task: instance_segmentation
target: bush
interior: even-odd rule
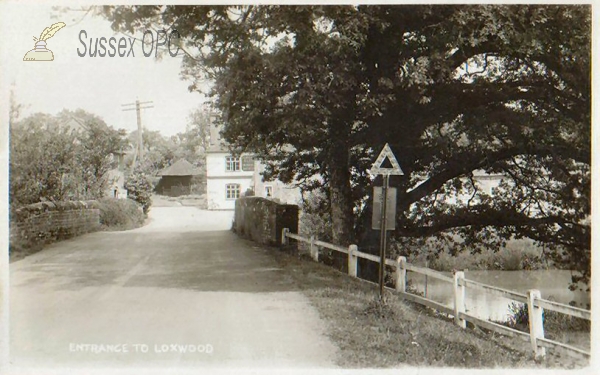
[[[328,201],[325,193],[318,191],[314,191],[307,194],[303,199],[300,209],[301,209],[299,221],[299,231],[301,235],[308,237],[312,235],[321,240],[326,242],[330,242],[332,238],[332,221],[329,209]]]
[[[145,218],[140,205],[134,201],[129,199],[123,199],[106,198],[99,200],[100,223],[105,229],[116,230],[125,230],[137,228],[143,225]]]
[[[124,186],[128,193],[128,197],[141,205],[143,210],[144,214],[148,214],[152,203],[151,196],[154,188],[150,179],[145,173],[137,169],[130,175],[127,178]]]
[[[313,236],[318,239],[325,242],[332,242],[332,221],[329,206],[328,199],[324,191],[316,190],[304,195],[300,206],[299,225],[299,231],[300,235],[307,237]],[[324,263],[330,266],[334,264],[334,251],[322,248],[321,253],[320,260]],[[308,244],[301,243],[298,247],[298,251],[308,251]]]
[[[11,206],[18,207],[39,202],[44,199],[55,201],[97,199],[102,197],[107,187],[107,181],[104,177],[112,167],[112,160],[106,156],[122,147],[122,134],[107,125],[103,120],[96,116],[81,110],[73,112],[65,110],[55,116],[38,113],[10,125],[9,199]],[[70,121],[74,115],[85,123],[84,130],[72,130],[59,124]]]
[[[508,307],[509,313],[508,326],[519,330],[527,332],[529,329],[529,321],[528,308],[527,304],[524,304],[515,302],[511,302]]]

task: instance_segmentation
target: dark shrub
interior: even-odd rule
[[[107,229],[116,230],[125,230],[139,227],[143,224],[145,217],[140,205],[131,199],[104,198],[99,200],[100,220],[100,224]]]
[[[150,179],[146,174],[139,170],[135,170],[132,174],[127,177],[124,186],[128,193],[128,197],[141,205],[143,209],[144,214],[148,214],[152,201],[151,196],[154,188]]]

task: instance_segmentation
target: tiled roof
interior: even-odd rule
[[[181,159],[176,162],[170,166],[164,169],[157,174],[160,176],[188,176],[202,174],[190,163],[186,159]]]

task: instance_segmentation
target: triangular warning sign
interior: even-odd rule
[[[373,164],[371,169],[371,173],[374,174],[401,175],[405,175],[404,174],[391,149],[387,143],[386,143],[383,149],[376,160]],[[382,166],[387,159],[391,164],[391,168]]]

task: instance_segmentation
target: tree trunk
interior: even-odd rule
[[[329,184],[332,222],[332,239],[334,244],[345,246],[350,245],[354,240],[353,226],[354,222],[352,192],[350,182],[350,172],[348,167],[349,157],[346,142],[342,139],[336,138],[333,143],[330,152],[329,168],[330,178]]]

